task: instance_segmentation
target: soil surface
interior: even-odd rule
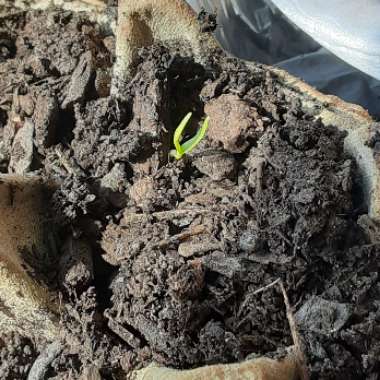
[[[279,356],[293,344],[278,279],[282,280],[295,311],[295,318],[304,343],[311,379],[379,379],[380,369],[380,250],[357,185],[355,162],[343,152],[344,133],[315,119],[312,110],[305,112],[296,98],[285,95],[279,80],[260,66],[250,71],[244,64],[221,55],[203,66],[158,46],[141,50],[137,73],[119,96],[109,96],[115,41],[102,28],[87,21],[85,15],[59,11],[28,11],[0,18],[0,167],[2,172],[37,173],[57,184],[49,205],[54,212],[60,250],[59,264],[50,273],[49,287],[60,290],[64,303],[61,317],[63,329],[62,349],[54,352],[46,370],[48,379],[76,379],[86,375],[108,379],[124,379],[131,370],[155,362],[178,368],[193,368],[204,364],[236,362],[252,355]],[[0,336],[0,379],[24,379],[37,357],[49,354],[49,342],[35,342],[17,335]],[[211,123],[205,139],[189,154],[177,161],[169,157],[174,130],[188,111],[194,112],[186,140],[208,115]],[[41,282],[46,276],[36,269],[33,273]]]

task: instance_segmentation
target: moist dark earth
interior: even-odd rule
[[[131,370],[156,362],[176,368],[193,368],[204,364],[236,362],[253,355],[277,356],[293,343],[280,286],[266,286],[281,279],[288,294],[303,343],[312,379],[380,379],[380,248],[363,204],[354,161],[343,152],[344,133],[315,119],[312,110],[303,110],[297,98],[287,95],[278,79],[259,64],[250,70],[241,62],[221,55],[203,65],[158,46],[141,49],[136,74],[121,93],[110,95],[115,38],[105,29],[88,21],[85,15],[56,10],[20,12],[0,19],[0,166],[2,173],[37,173],[56,185],[48,200],[57,231],[58,259],[34,271],[34,276],[60,292],[64,305],[60,315],[63,328],[62,349],[48,370],[49,379],[76,379],[94,372],[105,379],[125,379]],[[24,379],[36,359],[50,344],[14,334],[0,334],[0,379]],[[193,113],[189,137],[208,115],[211,123],[205,139],[189,154],[177,161],[169,157],[174,130],[189,110]]]

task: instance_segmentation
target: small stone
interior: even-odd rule
[[[242,153],[249,145],[248,137],[257,137],[263,130],[263,123],[256,109],[241,99],[236,95],[230,94],[224,94],[219,97],[208,102],[205,106],[205,114],[210,117],[209,128],[207,136],[211,141],[222,145],[225,150],[231,153]]]

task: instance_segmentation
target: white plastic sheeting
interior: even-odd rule
[[[329,2],[321,0],[186,0],[198,12],[202,7],[217,14],[219,27],[214,34],[223,47],[232,54],[241,58],[278,66],[303,79],[323,92],[336,95],[347,101],[359,104],[366,108],[375,116],[380,117],[380,81],[374,78],[380,78],[380,0],[333,0]]]
[[[326,0],[272,0],[275,5],[293,22],[299,27],[322,45],[343,60],[362,71],[380,80],[380,0],[333,0],[326,2]]]

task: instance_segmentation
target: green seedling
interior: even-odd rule
[[[181,143],[183,136],[184,131],[192,115],[190,111],[183,119],[179,125],[176,129],[174,133],[173,142],[176,150],[171,150],[170,153],[171,156],[178,160],[181,159],[184,154],[188,153],[195,148],[204,137],[209,125],[209,117],[206,117],[201,127],[195,135],[190,139],[182,144]]]

